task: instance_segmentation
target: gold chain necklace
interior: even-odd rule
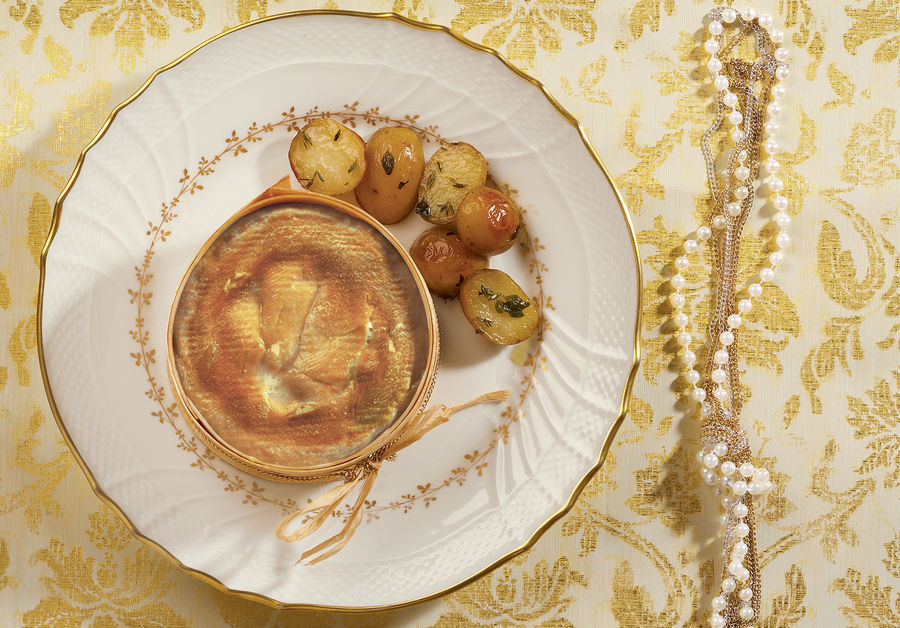
[[[788,69],[783,31],[771,30],[773,17],[749,9],[739,12],[729,7],[717,7],[708,14],[707,31],[711,37],[704,43],[717,104],[713,122],[700,141],[715,209],[709,225],[700,226],[683,244],[684,253],[674,261],[680,272],[690,265],[689,254],[697,253],[701,242],[710,242],[716,281],[708,332],[710,341],[702,385],[700,372],[694,368],[698,356],[689,348],[693,337],[685,330],[689,319],[683,312],[685,278],[678,272],[670,278],[673,321],[678,329],[676,340],[683,348],[681,356],[690,399],[700,404],[702,449],[696,454],[704,481],[714,487],[725,511],[721,518],[724,528],[722,577],[719,593],[712,601],[711,628],[746,626],[759,615],[761,593],[753,502],[773,488],[768,470],[753,466],[748,438],[739,421],[743,401],[737,365],[741,320],[752,308],[752,300],[762,294],[763,284],[773,281],[775,270],[784,262],[784,249],[789,246],[787,200],[782,194],[784,183],[777,175],[780,166],[774,157],[780,148],[775,138]],[[738,259],[742,234],[756,195],[753,183],[760,179],[775,212],[771,219],[775,226],[774,247],[754,280],[741,289],[737,285]],[[717,164],[710,140],[726,120],[732,127],[729,136],[732,145]],[[756,58],[751,61],[736,57],[738,44],[752,35],[755,40]],[[724,33],[729,26],[738,32],[727,41]],[[769,174],[763,179],[761,168]]]

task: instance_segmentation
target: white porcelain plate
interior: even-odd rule
[[[351,608],[397,606],[441,594],[476,577],[527,546],[573,503],[583,485],[600,465],[623,414],[638,355],[636,340],[640,282],[633,232],[616,190],[578,127],[534,81],[516,73],[498,56],[448,33],[394,17],[314,12],[266,19],[215,38],[159,72],[116,112],[85,153],[57,207],[42,274],[41,348],[47,386],[60,426],[98,494],[116,508],[138,535],[170,555],[185,570],[242,595],[281,605]],[[510,403],[467,409],[384,466],[369,500],[364,523],[342,553],[313,567],[293,564],[310,543],[286,544],[273,535],[278,520],[324,486],[279,484],[248,477],[200,446],[178,414],[165,369],[165,324],[177,285],[196,251],[236,210],[289,171],[286,155],[290,140],[307,119],[325,114],[354,127],[366,139],[376,127],[391,124],[413,126],[425,137],[426,157],[443,141],[468,141],[485,154],[492,177],[509,188],[526,212],[527,235],[519,246],[491,261],[525,286],[544,315],[538,339],[519,347],[494,347],[471,332],[455,301],[437,303],[442,334],[442,362],[431,402],[458,403],[494,389],[511,389]],[[427,225],[414,214],[392,230],[407,247]],[[340,527],[337,517],[319,535],[329,535]]]

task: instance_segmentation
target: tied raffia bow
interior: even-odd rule
[[[301,508],[285,517],[276,528],[276,537],[287,542],[295,542],[303,539],[317,531],[340,507],[344,500],[359,487],[359,491],[349,518],[339,532],[303,553],[297,563],[308,560],[310,565],[320,562],[336,554],[346,546],[361,523],[366,499],[373,486],[383,462],[392,459],[400,451],[417,441],[434,428],[446,422],[455,413],[481,403],[505,401],[509,396],[509,391],[503,390],[484,394],[468,402],[449,407],[440,404],[426,410],[417,416],[397,439],[386,445],[367,458],[355,468],[346,473],[345,481],[320,495]],[[291,523],[305,517],[310,517],[300,528],[292,532],[286,532]]]

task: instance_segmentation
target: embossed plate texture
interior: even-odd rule
[[[57,205],[41,290],[41,348],[48,390],[61,427],[98,494],[112,504],[137,534],[194,574],[230,591],[277,605],[358,609],[404,605],[452,590],[529,546],[569,506],[603,459],[623,415],[638,356],[636,337],[640,279],[633,233],[621,199],[579,126],[534,81],[512,70],[499,56],[434,28],[399,19],[324,12],[278,16],[220,35],[156,74],[131,100],[119,107],[85,154]],[[167,315],[180,277],[202,243],[242,205],[288,172],[287,147],[294,133],[307,120],[325,114],[353,127],[366,139],[377,126],[399,123],[419,130],[428,156],[442,141],[468,141],[486,154],[493,179],[507,187],[525,210],[527,233],[519,246],[491,261],[517,278],[542,309],[539,337],[519,347],[494,347],[472,334],[455,301],[437,303],[443,340],[442,359],[432,403],[459,403],[491,389],[510,388],[510,403],[468,409],[384,466],[367,505],[365,521],[343,553],[313,567],[294,564],[303,548],[278,541],[272,531],[281,517],[324,487],[274,484],[238,472],[198,444],[179,416],[165,373],[164,345]],[[414,215],[390,229],[407,246],[427,225]],[[337,516],[321,534],[338,530]]]

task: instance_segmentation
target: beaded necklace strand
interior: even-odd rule
[[[760,581],[757,557],[753,501],[773,489],[769,471],[751,464],[748,438],[738,420],[743,401],[737,367],[737,342],[743,318],[752,308],[752,301],[763,293],[763,284],[771,282],[784,259],[784,250],[790,243],[788,205],[776,155],[780,148],[776,138],[788,71],[784,31],[772,30],[773,18],[749,8],[739,12],[729,7],[717,7],[708,14],[706,51],[710,56],[707,65],[716,95],[715,119],[700,141],[715,209],[709,225],[699,226],[683,244],[684,253],[675,259],[676,273],[670,278],[672,319],[678,331],[675,339],[682,348],[681,356],[689,398],[700,405],[702,448],[696,453],[703,479],[721,498],[723,528],[723,574],[718,595],[712,599],[711,627],[746,626],[759,615]],[[696,367],[697,355],[691,348],[692,336],[686,330],[689,319],[683,311],[685,278],[679,273],[690,266],[688,255],[697,253],[704,242],[711,246],[716,281],[712,314],[709,325],[710,346],[703,383]],[[736,288],[740,238],[755,198],[754,181],[761,179],[775,213],[770,217],[775,229],[774,248],[755,278],[742,289]],[[719,172],[709,141],[725,120],[732,126],[729,134],[732,146]],[[754,35],[758,58],[752,62],[728,57],[742,39]],[[726,42],[723,34],[728,26],[737,30],[737,35]],[[760,164],[769,175],[762,179]]]

